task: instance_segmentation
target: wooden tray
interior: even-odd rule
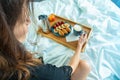
[[[68,47],[74,50],[76,50],[77,45],[77,41],[70,42],[66,42],[66,38],[64,37],[59,37],[55,36],[52,32],[47,33],[47,34],[42,31],[42,29],[39,29],[38,32],[38,34],[42,34],[41,35],[51,39],[61,44],[63,44],[63,45]],[[68,22],[73,26],[76,24],[78,24],[82,26],[84,31],[88,32],[87,33],[87,38],[88,40],[90,36],[92,31],[92,28],[89,27],[78,23],[64,18],[59,16],[55,15],[56,16],[56,20],[54,22],[50,22],[50,26],[51,26],[55,23],[59,21],[67,21]],[[86,44],[87,44],[87,42],[83,45],[82,50],[82,52],[84,52]]]

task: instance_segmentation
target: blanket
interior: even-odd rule
[[[40,35],[36,34],[36,32],[38,29],[39,22],[38,17],[39,15],[44,14],[48,15],[52,13],[53,13],[60,16],[74,21],[80,23],[84,25],[90,26],[93,30],[85,50],[86,51],[80,54],[80,58],[87,61],[90,65],[92,69],[88,77],[87,76],[87,80],[120,80],[120,75],[119,71],[120,67],[120,22],[120,9],[110,0],[63,0],[44,0],[40,2],[34,2],[34,13],[36,21],[35,20],[36,24],[35,23],[31,23],[29,27],[29,31],[27,35],[27,37],[24,43],[23,44],[25,45],[26,49],[34,53],[34,57],[36,57],[37,58],[42,56],[45,64],[52,64],[58,66],[67,65],[71,57],[74,53],[74,51],[52,40]]]

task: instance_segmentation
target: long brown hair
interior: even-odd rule
[[[30,76],[30,72],[28,68],[28,67],[33,66],[40,64],[40,61],[38,59],[34,59],[30,53],[26,51],[22,44],[17,40],[13,32],[13,30],[17,21],[20,20],[22,21],[23,17],[22,16],[23,5],[25,4],[27,7],[28,9],[29,1],[30,0],[0,0],[0,79],[3,80],[7,80],[12,76],[16,74],[18,79],[16,80],[28,80],[28,79]]]

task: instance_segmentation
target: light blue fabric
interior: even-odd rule
[[[52,40],[42,36],[36,34],[36,30],[39,28],[37,27],[39,24],[38,17],[40,14],[44,14],[48,15],[52,13],[56,14],[60,16],[64,17],[82,24],[90,26],[92,29],[93,27],[93,31],[87,45],[84,53],[81,53],[81,59],[88,61],[91,66],[92,70],[87,78],[87,80],[120,80],[120,14],[120,10],[115,4],[111,2],[111,0],[64,0],[46,0],[39,3],[39,2],[34,3],[34,8],[35,16],[37,20],[36,23],[38,24],[32,24],[30,25],[28,34],[25,42],[24,43],[24,44],[29,51],[36,52],[35,57],[43,56],[45,64],[46,63],[48,63],[53,64],[58,66],[67,65],[70,59],[70,58],[74,53],[74,51]],[[36,44],[31,44],[31,43],[35,43]]]

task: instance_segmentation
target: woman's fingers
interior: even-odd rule
[[[87,34],[83,34],[84,39],[86,40],[87,38]]]
[[[80,37],[79,41],[78,39],[78,44],[79,44],[83,45],[87,40],[87,34],[82,34]]]

